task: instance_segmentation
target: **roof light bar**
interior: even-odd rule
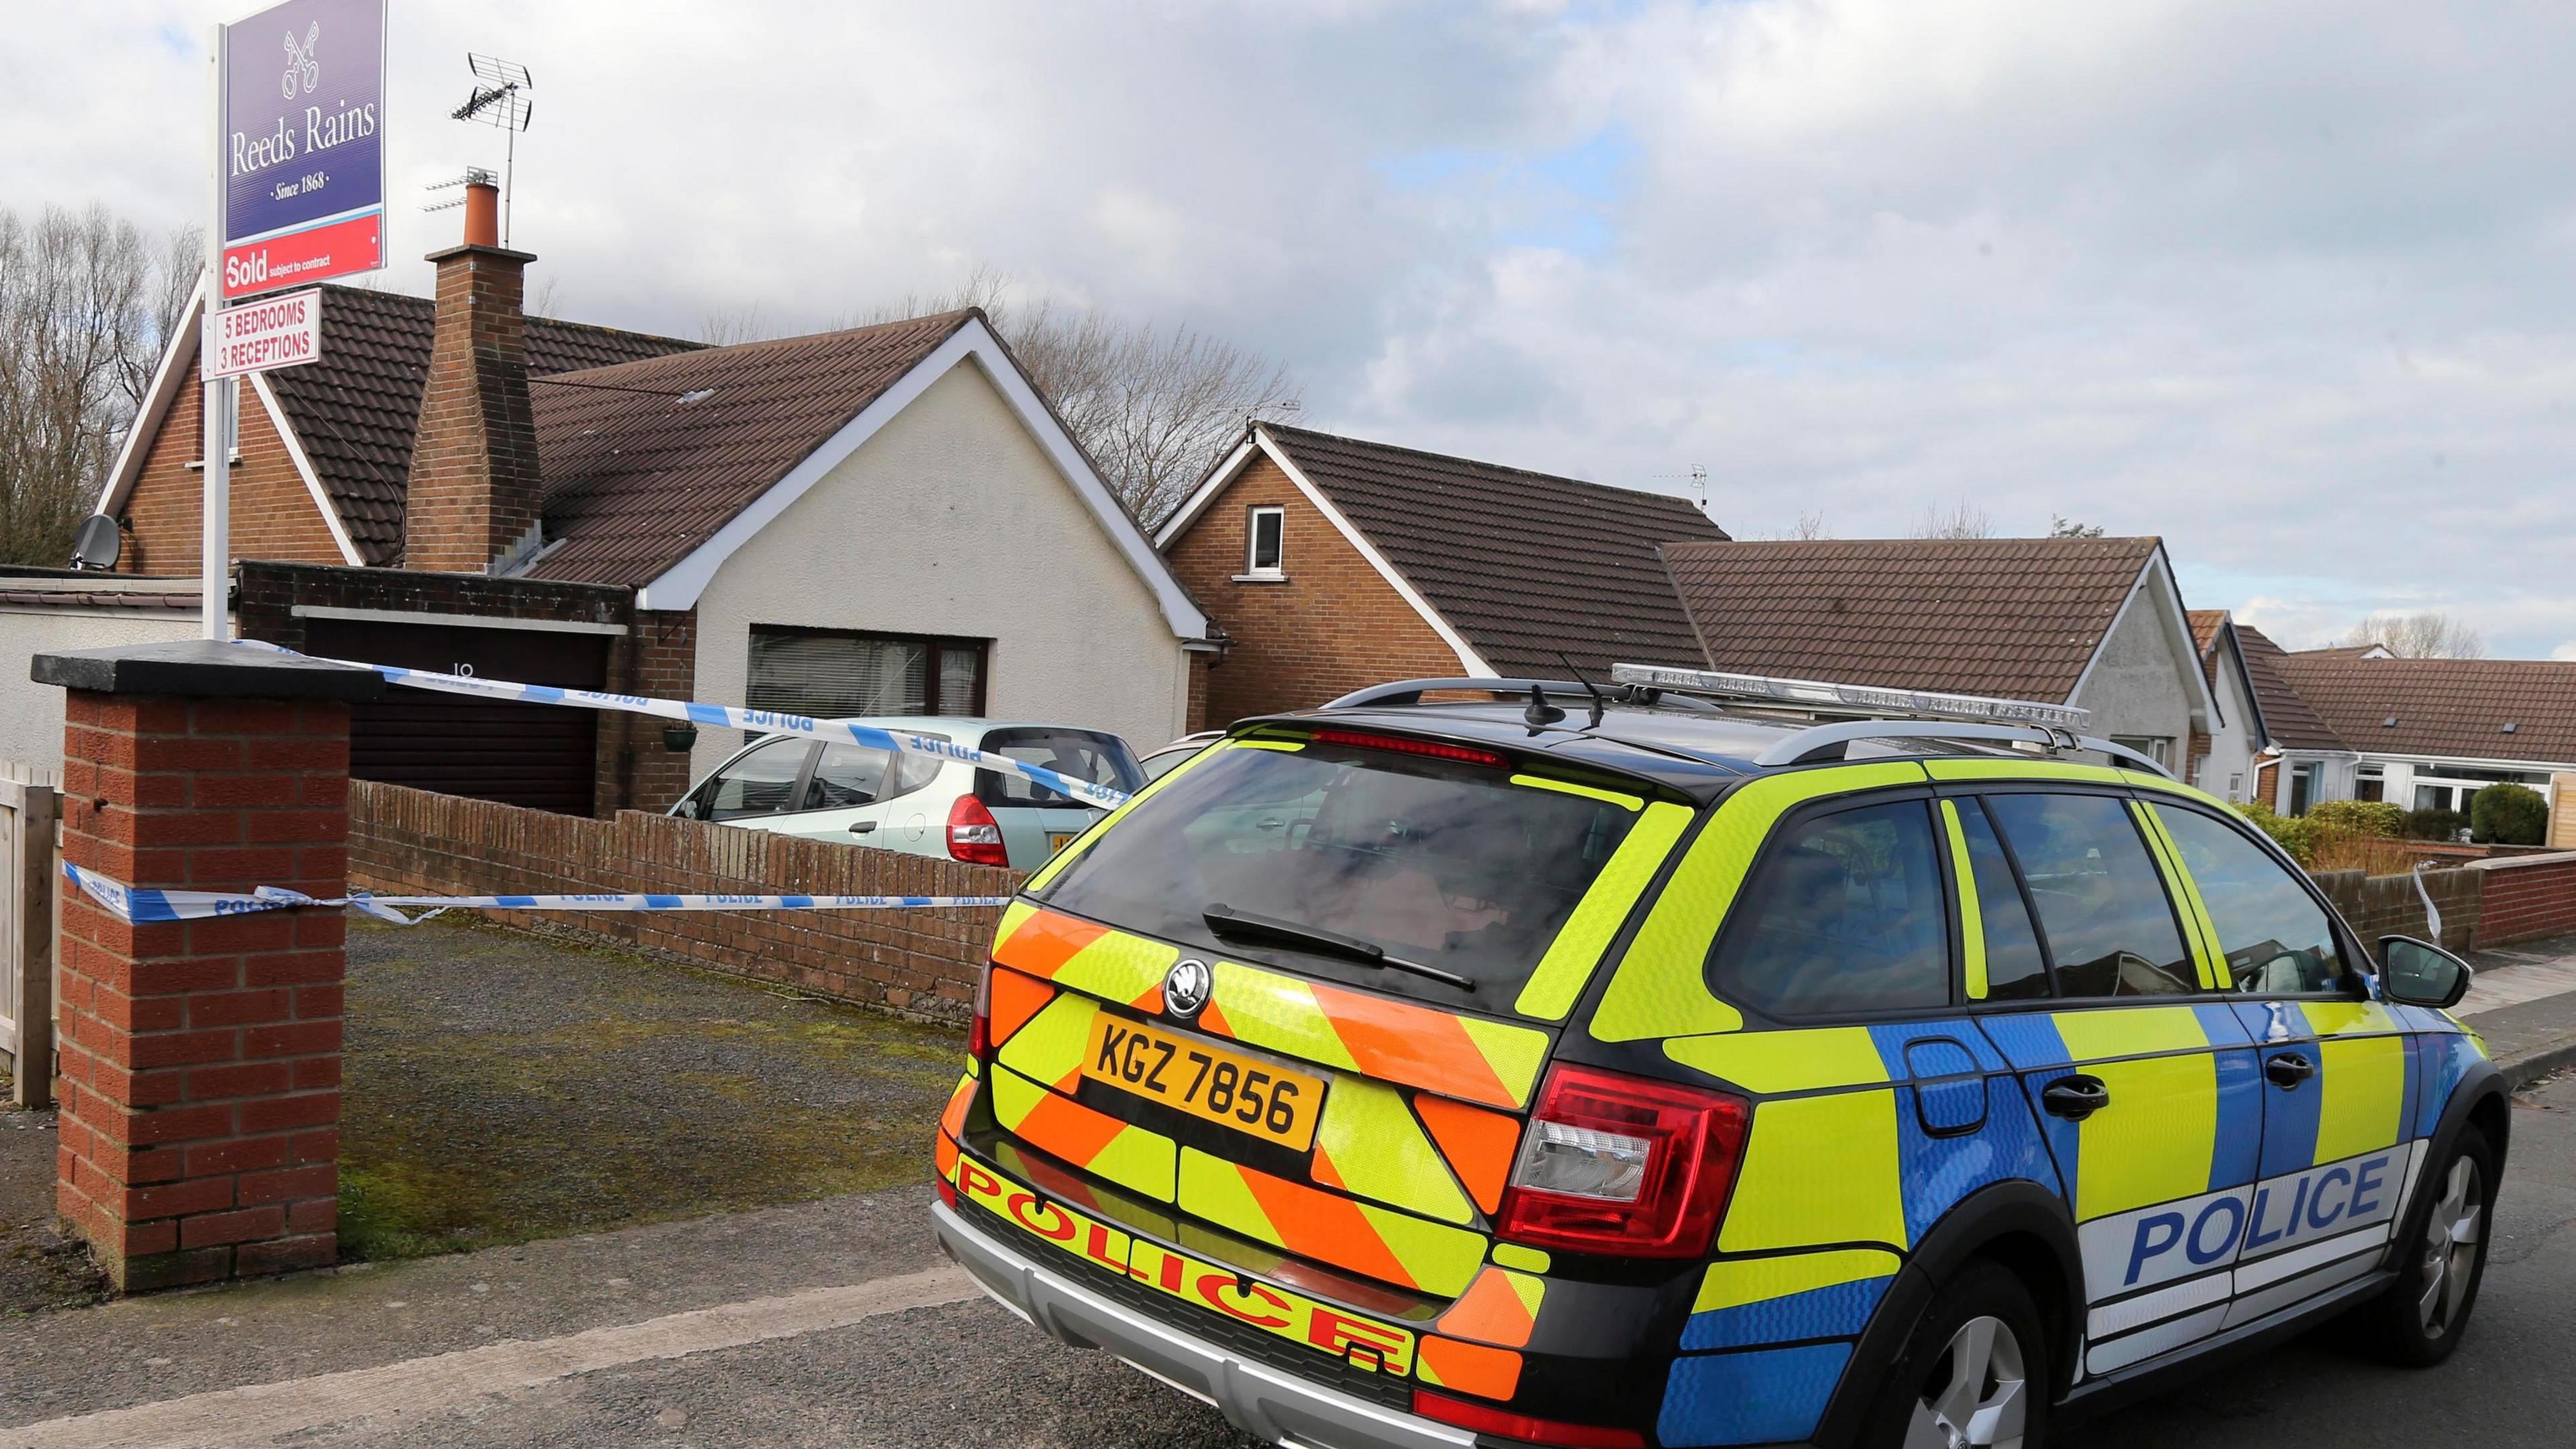
[[[2089,720],[2089,710],[2067,705],[1646,665],[1621,663],[1611,666],[1614,682],[1686,693],[1756,701],[1799,708],[1853,711],[1865,714],[2034,724],[2072,730]]]

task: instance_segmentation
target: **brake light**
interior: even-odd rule
[[[1560,1064],[1551,1070],[1533,1113],[1500,1215],[1499,1236],[1532,1246],[1638,1257],[1695,1257],[1705,1252],[1717,1228],[1742,1152],[1750,1108],[1744,1100],[1729,1095],[1586,1067]]]
[[[1413,1411],[1421,1417],[1515,1440],[1570,1449],[1643,1449],[1644,1437],[1634,1430],[1562,1422],[1514,1413],[1417,1389],[1413,1398]]]
[[[951,805],[946,828],[948,851],[953,859],[963,862],[1006,867],[1009,863],[998,822],[983,802],[971,795],[960,795]]]
[[[1504,756],[1490,751],[1434,741],[1333,728],[1316,729],[1311,738],[1315,743],[1386,751],[1500,768],[1508,763]]]

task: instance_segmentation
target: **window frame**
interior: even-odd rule
[[[800,738],[793,735],[772,733],[748,742],[726,758],[683,796],[683,801],[701,801],[694,809],[705,809],[700,797],[708,793],[733,765],[740,762],[756,751],[770,746],[777,741]],[[817,737],[803,737],[808,748],[789,784],[786,799],[802,800],[824,741]],[[788,810],[742,815],[735,819],[771,819],[816,812],[801,810]],[[717,821],[703,814],[693,813],[680,818],[711,824],[730,824],[734,821]]]
[[[1248,504],[1245,511],[1246,535],[1243,572],[1236,576],[1236,581],[1249,582],[1285,581],[1285,504]],[[1266,567],[1258,562],[1260,523],[1265,516],[1276,519],[1278,524],[1273,561]]]
[[[1946,828],[1938,815],[1936,790],[1925,782],[1851,791],[1804,802],[1775,818],[1750,862],[1700,965],[1701,981],[1710,994],[1751,1020],[1784,1027],[1808,1027],[1839,1023],[1863,1024],[1956,1019],[1964,1007],[1979,1005],[1965,997],[1962,915]],[[1738,909],[1757,880],[1776,858],[1783,840],[1810,822],[1828,816],[1909,801],[1918,803],[1926,813],[1945,918],[1945,1002],[1935,1005],[1868,1009],[1837,1008],[1809,1013],[1782,1012],[1750,1001],[1724,987],[1716,968],[1730,938],[1745,928],[1750,914]],[[1667,868],[1682,860],[1697,837],[1697,830],[1677,844]],[[1705,829],[1727,805],[1723,796],[1704,812],[1700,828]],[[1658,900],[1667,882],[1659,877],[1647,901]]]
[[[2183,796],[2143,790],[2136,796],[2152,809],[2161,803],[2211,819],[2255,846],[2260,853],[2287,871],[2310,901],[2322,910],[2347,966],[2345,988],[2318,992],[2286,993],[2263,993],[2228,990],[2206,994],[2228,1001],[2343,1001],[2372,999],[2364,977],[2379,974],[2380,964],[2375,956],[2359,949],[2359,940],[2330,898],[2326,897],[2308,874],[2276,842],[2229,811],[2212,810],[2200,802]],[[2189,867],[2177,857],[2174,868],[2189,877]],[[2215,944],[2224,952],[2224,940]]]
[[[936,717],[984,719],[991,683],[992,640],[972,637],[755,622],[747,626],[745,641],[745,691],[747,703],[752,681],[752,640],[762,635],[821,637],[927,646],[926,685],[930,696],[921,715],[892,714],[874,717]],[[963,711],[948,708],[951,702],[943,698],[942,671],[945,655],[951,652],[971,652],[978,658],[971,708]]]

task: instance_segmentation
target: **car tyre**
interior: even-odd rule
[[[2041,1312],[2020,1278],[1998,1263],[1979,1259],[1941,1285],[1879,1390],[1862,1441],[1872,1449],[1958,1449],[1969,1445],[2003,1449],[2042,1449],[2054,1366]]]
[[[2482,1131],[2463,1129],[2447,1161],[2426,1177],[2411,1226],[2393,1260],[2400,1277],[2385,1293],[2358,1311],[2362,1345],[2379,1358],[2401,1366],[2428,1367],[2445,1361],[2455,1350],[2474,1308],[2485,1266],[2497,1176],[2494,1151]]]

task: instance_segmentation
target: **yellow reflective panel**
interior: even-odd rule
[[[2123,783],[2139,788],[2156,790],[2181,796],[2224,809],[2232,808],[2216,797],[2178,780],[2143,771],[2124,769],[2118,771]]]
[[[1981,900],[1961,819],[1955,801],[1943,799],[1940,805],[1952,857],[1955,895],[1960,913],[1966,997],[1971,1000],[1984,1000],[1990,992]]]
[[[2190,1050],[2207,1050],[2212,1044],[2193,1006],[2157,1006],[2153,1007],[2111,1007],[2053,1012],[2051,1018],[2074,1061]]]
[[[2126,784],[2123,772],[2104,766],[2054,760],[1964,759],[1934,759],[1925,764],[1934,780],[1963,781],[2026,780],[2037,782],[2078,781],[2111,784]]]
[[[1552,1266],[1552,1257],[1543,1250],[1498,1241],[1492,1244],[1490,1252],[1491,1260],[1498,1265],[1535,1274],[1546,1274]]]
[[[1037,907],[1024,899],[1015,899],[1006,906],[997,926],[992,950],[998,952],[1002,943],[1007,941],[1033,916],[1037,914]]]
[[[2216,1145],[2218,1104],[2215,1055],[2204,1050],[2180,1055],[2082,1064],[2084,1071],[2101,1079],[2113,1105],[2080,1122],[2076,1216],[2081,1221],[2206,1192]]]
[[[1872,1249],[1850,1249],[1752,1259],[1723,1260],[1710,1264],[1693,1304],[1693,1313],[1714,1311],[1897,1273],[1903,1261],[1894,1253]]]
[[[2321,1040],[2320,1105],[2313,1163],[2320,1164],[2390,1146],[2397,1142],[2405,1103],[2405,1073],[2404,1039],[2396,1035]]]
[[[1689,823],[1694,812],[1680,805],[1660,801],[1647,807],[1556,936],[1519,995],[1514,1009],[1520,1014],[1552,1021],[1562,1019],[1575,1006],[1607,947]]]
[[[1069,1089],[1084,1060],[1091,1028],[1099,1007],[1087,997],[1060,994],[1007,1041],[996,1056],[1002,1064],[1031,1079]]]
[[[1884,1060],[1867,1028],[1843,1027],[1727,1033],[1666,1040],[1665,1053],[1673,1060],[1754,1093],[1773,1094],[1829,1088],[1885,1084],[1889,1079]]]
[[[1213,965],[1212,1011],[1220,1012],[1227,1032],[1239,1041],[1347,1069],[1358,1066],[1306,981],[1220,959]]]
[[[1184,1147],[1180,1154],[1178,1178],[1178,1202],[1186,1212],[1276,1246],[1283,1239],[1233,1164]]]
[[[2129,801],[2130,810],[2155,859],[2170,896],[2178,903],[2194,957],[2198,984],[2202,990],[2232,990],[2232,973],[2204,902],[2183,863],[2179,848],[2155,810],[2142,801]]]
[[[1059,986],[1132,1005],[1156,993],[1181,951],[1176,947],[1113,929],[1077,950],[1050,978]]]
[[[1843,1243],[1882,1242],[1901,1248],[1908,1243],[1899,1167],[1897,1118],[1893,1091],[1877,1089],[1762,1102],[1756,1110],[1740,1175],[1720,1234],[1719,1249],[1729,1253]]]
[[[1751,780],[1731,793],[1708,819],[1623,956],[1589,1028],[1596,1040],[1627,1041],[1738,1030],[1742,1014],[1709,991],[1704,972],[1710,948],[1756,854],[1783,813],[1810,800],[1840,793],[1923,782],[1923,767],[1913,762],[1882,762],[1796,770]]]
[[[1397,1090],[1359,1076],[1336,1074],[1315,1139],[1317,1181],[1452,1223],[1467,1224],[1473,1220],[1473,1209],[1457,1181]]]
[[[1510,776],[1511,783],[1524,787],[1555,791],[1609,803],[1632,812],[1641,809],[1646,802],[1639,796],[1611,791],[1554,778],[1524,774]]]
[[[2393,1033],[2399,1031],[2395,1020],[2383,1004],[2375,1002],[2302,1002],[2300,1009],[2313,1033],[2320,1037]]]

